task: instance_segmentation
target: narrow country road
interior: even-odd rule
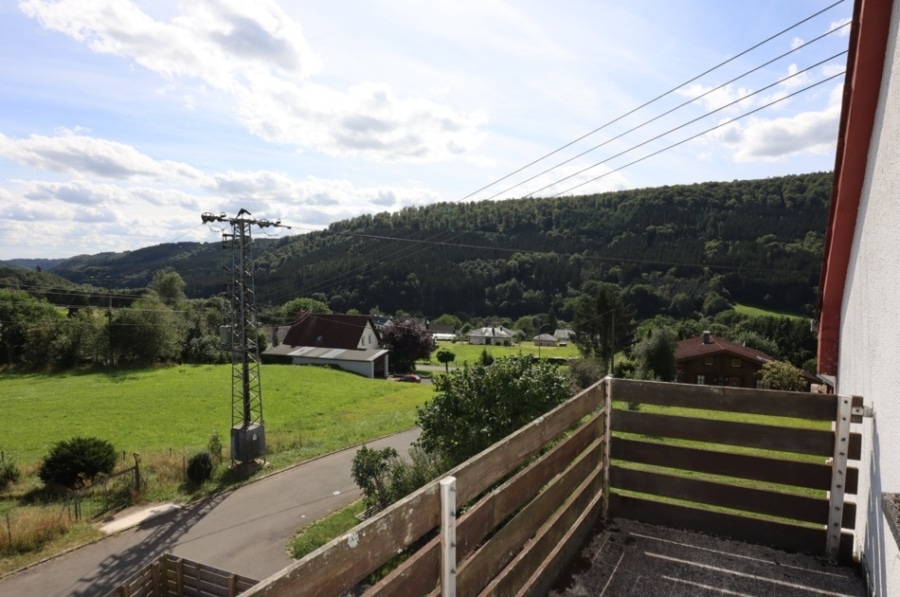
[[[205,564],[260,580],[278,571],[291,562],[284,546],[299,528],[355,500],[361,494],[350,476],[351,463],[357,449],[348,449],[296,466],[232,491],[186,507],[67,554],[0,580],[0,596],[93,596],[106,594],[153,559],[167,552]],[[419,429],[413,429],[367,444],[374,448],[394,447],[403,455],[419,434]]]

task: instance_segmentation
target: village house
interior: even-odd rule
[[[512,345],[515,340],[516,332],[502,326],[496,327],[483,327],[470,331],[468,335],[470,344],[481,345]]]
[[[262,355],[263,362],[274,362],[333,366],[371,378],[388,376],[388,350],[380,348],[380,337],[374,323],[370,317],[362,315],[320,314],[302,314],[298,320],[291,325],[281,344],[264,351]]]
[[[759,387],[758,374],[762,365],[774,359],[761,351],[727,341],[708,332],[700,336],[683,340],[676,343],[675,356],[677,368],[677,382],[684,383],[754,388]]]

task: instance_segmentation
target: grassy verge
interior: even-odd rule
[[[292,556],[296,559],[300,559],[335,538],[340,536],[359,524],[358,516],[366,509],[361,499],[319,520],[312,523],[300,531],[291,542],[290,549]]]

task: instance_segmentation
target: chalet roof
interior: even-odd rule
[[[475,336],[476,337],[488,337],[511,338],[513,337],[513,332],[501,326],[497,327],[484,327],[468,332],[469,337]]]
[[[559,341],[557,337],[553,335],[544,333],[546,334],[541,334],[533,337],[533,341],[555,342]]]
[[[289,346],[302,346],[353,349],[357,349],[362,334],[367,324],[371,324],[370,317],[363,315],[323,314],[305,314],[292,324],[282,343]],[[376,330],[376,339],[380,341]]]
[[[713,335],[704,335],[676,342],[675,353],[676,362],[690,359],[724,353],[730,354],[747,360],[764,363],[775,359],[761,351],[731,342]],[[708,342],[704,342],[704,338],[708,338]]]

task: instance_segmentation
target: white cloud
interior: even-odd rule
[[[200,172],[189,165],[168,160],[158,161],[138,151],[132,146],[104,139],[87,136],[74,131],[64,131],[61,135],[53,137],[34,134],[24,139],[16,139],[0,134],[0,156],[33,168],[69,174],[79,177],[97,177],[124,180],[149,180],[192,181],[201,178]]]
[[[62,3],[45,0],[22,0],[20,9],[49,30],[61,32],[87,45],[94,52],[124,57],[171,80],[184,79],[201,82],[233,98],[238,119],[254,134],[268,141],[312,148],[331,155],[362,155],[374,160],[431,160],[448,158],[472,149],[481,139],[477,129],[487,120],[480,111],[465,113],[423,98],[398,98],[385,83],[361,83],[342,92],[309,80],[321,65],[308,46],[302,27],[271,1],[248,2],[206,0],[183,3],[181,13],[166,24],[152,18],[131,2],[111,0],[74,0]],[[186,110],[197,108],[197,98],[188,94],[185,98]]]
[[[837,21],[831,22],[828,31],[833,30],[839,27],[843,27],[840,31],[839,35],[843,37],[849,37],[850,31],[850,27],[847,26],[853,21],[850,17],[846,17]]]
[[[840,117],[840,104],[833,102],[830,106],[820,111],[808,111],[792,116],[768,120],[759,118],[751,118],[746,121],[737,122],[715,132],[714,136],[734,152],[734,159],[738,162],[771,161],[780,161],[802,153],[824,154],[833,151],[836,140],[838,122]]]

